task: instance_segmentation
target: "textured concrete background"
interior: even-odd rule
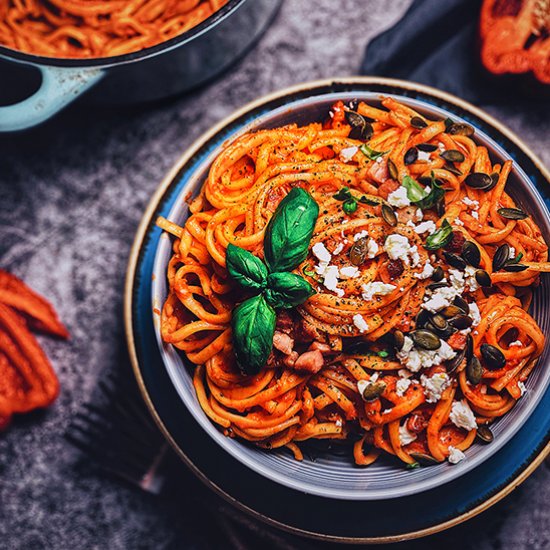
[[[275,22],[254,50],[215,83],[191,94],[159,105],[128,108],[76,106],[33,132],[0,138],[0,265],[16,273],[52,300],[73,335],[69,343],[42,340],[62,382],[62,393],[57,403],[46,413],[19,420],[0,439],[0,547],[9,549],[54,548],[173,548],[214,546],[203,537],[209,519],[197,520],[187,508],[194,508],[198,485],[189,478],[187,493],[178,499],[150,497],[98,473],[79,460],[61,436],[80,404],[89,398],[99,377],[115,369],[123,346],[121,305],[126,263],[135,230],[145,205],[163,176],[196,137],[234,109],[263,94],[308,79],[356,74],[367,41],[399,18],[409,4],[408,0],[286,0]],[[516,492],[480,518],[443,536],[404,546],[490,549],[550,547],[550,469],[544,465]],[[550,165],[547,112],[543,105],[516,105],[487,108],[515,131]]]

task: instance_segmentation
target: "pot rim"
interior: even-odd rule
[[[225,5],[199,24],[185,32],[168,40],[141,50],[121,55],[109,57],[85,58],[60,58],[36,55],[23,52],[0,45],[0,58],[6,58],[12,61],[33,65],[41,65],[71,68],[107,68],[118,65],[122,65],[143,60],[157,55],[184,45],[201,36],[219,24],[244,4],[248,0],[229,0]]]

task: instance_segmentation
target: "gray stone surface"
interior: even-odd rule
[[[25,134],[0,137],[0,265],[16,273],[52,300],[73,335],[69,343],[41,339],[61,379],[62,393],[56,404],[46,413],[18,420],[0,439],[0,547],[10,549],[53,548],[173,548],[222,546],[223,535],[217,540],[204,536],[208,522],[196,518],[198,485],[189,478],[187,491],[181,498],[154,498],[99,474],[79,459],[61,436],[80,404],[89,398],[98,378],[115,369],[123,345],[122,294],[126,263],[135,230],[145,205],[163,176],[196,137],[234,109],[263,94],[307,79],[356,74],[367,41],[400,17],[409,0],[286,0],[278,17],[255,49],[216,82],[188,95],[160,104],[134,107],[74,106],[46,125]],[[550,544],[550,470],[544,465],[509,498],[466,526],[407,547],[499,549],[549,548]],[[490,112],[510,126],[550,165],[545,106],[535,104],[488,108]],[[252,537],[245,547],[256,547]]]

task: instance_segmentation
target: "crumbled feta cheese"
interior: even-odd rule
[[[403,379],[407,379],[413,376],[411,372],[409,370],[405,369],[399,369],[398,372],[398,376]],[[409,340],[411,340],[411,349],[412,347],[412,341],[409,337]]]
[[[410,432],[407,428],[406,424],[399,426],[399,439],[402,446],[404,446],[408,445],[417,439],[417,435],[414,433]]]
[[[458,218],[457,217],[454,221],[454,225],[459,226],[464,226],[464,222]]]
[[[478,303],[473,302],[469,304],[469,314],[471,318],[472,316],[473,321],[472,326],[478,326],[481,321],[481,317],[479,308],[477,304]]]
[[[401,397],[404,396],[405,392],[407,391],[411,384],[412,383],[410,379],[404,378],[400,378],[396,383],[396,394]]]
[[[332,256],[323,243],[319,242],[312,247],[312,251],[315,256],[322,262],[330,262]]]
[[[410,205],[411,203],[407,195],[407,191],[405,187],[401,186],[400,187],[388,195],[388,203],[392,206],[399,208],[402,208]]]
[[[397,234],[391,234],[385,239],[384,248],[390,259],[395,260],[401,259],[406,265],[410,265],[412,259],[412,265],[415,266],[420,262],[420,257],[416,246],[411,246],[409,240],[404,236]]]
[[[518,340],[511,342],[509,345],[509,347],[520,347],[524,344],[519,340]]]
[[[355,266],[348,266],[340,268],[339,274],[340,272],[340,278],[343,279],[349,279],[358,277],[360,274],[359,268]]]
[[[367,242],[367,257],[368,259],[372,259],[376,256],[379,251],[379,247],[375,240],[371,239],[370,238]]]
[[[348,162],[353,159],[354,155],[358,152],[358,147],[356,146],[351,146],[346,148],[345,148],[340,151],[340,159],[344,162]]]
[[[452,446],[448,447],[449,452],[448,461],[453,464],[456,464],[466,458],[466,456],[463,452],[456,448]]]
[[[479,213],[475,210],[471,212],[471,215],[473,218],[478,220],[479,218]]]
[[[451,381],[447,373],[441,372],[443,373],[437,373],[430,377],[423,374],[420,379],[420,382],[424,389],[424,393],[427,403],[434,403],[440,400],[443,392],[450,385]],[[453,351],[453,357],[455,354]]]
[[[433,273],[435,271],[433,267],[429,261],[427,261],[424,265],[422,272],[418,273],[415,273],[415,277],[422,280],[429,278]]]
[[[418,160],[425,161],[429,161],[431,157],[431,153],[426,151],[423,151],[419,150],[418,153]]]
[[[440,152],[444,152],[446,149],[443,143],[439,141],[438,146]]]
[[[424,216],[422,210],[419,208],[417,208],[415,214],[415,221],[422,221]]]
[[[465,273],[464,278],[465,282],[468,286],[470,291],[472,292],[479,289],[479,284],[477,281],[475,276],[477,269],[472,266],[468,265],[465,269]]]
[[[353,241],[356,242],[360,239],[368,236],[368,232],[365,230],[360,231],[362,232],[356,233],[353,237]]]
[[[455,290],[451,287],[447,286],[448,287],[442,287],[435,290],[426,298],[421,307],[433,313],[435,313],[444,308],[450,305],[457,294]]]
[[[334,249],[332,253],[334,255],[339,255],[342,251],[344,248],[344,243],[339,243]]]
[[[377,282],[370,282],[362,285],[363,292],[362,296],[364,300],[368,301],[372,300],[374,295],[385,295],[389,294],[395,290],[396,286],[394,285],[375,281]]]
[[[362,333],[368,330],[368,325],[367,323],[361,314],[355,314],[353,317],[353,322],[354,324],[359,330]]]
[[[527,389],[525,385],[522,381],[518,381],[518,386],[521,392],[521,396],[523,396],[527,391]]]
[[[417,225],[414,229],[415,233],[419,234],[419,235],[427,232],[431,235],[432,234],[437,230],[436,226],[434,222],[430,220],[427,220]]]
[[[516,256],[516,251],[514,247],[510,246],[509,257],[509,259],[514,259]]]
[[[464,204],[473,208],[478,208],[479,206],[479,202],[476,200],[470,199],[470,198],[466,196],[462,198],[462,201]]]
[[[451,359],[455,357],[456,353],[446,342],[442,340],[440,348],[433,350],[418,349],[414,348],[412,339],[406,335],[404,340],[404,344],[401,350],[397,352],[397,357],[406,368],[413,372],[417,372],[424,368],[428,368],[435,365],[440,365],[443,361]]]
[[[477,428],[477,423],[473,412],[465,400],[453,401],[451,411],[449,417],[453,424],[458,427],[470,431]]]
[[[324,272],[324,277],[323,284],[327,289],[332,291],[336,293],[341,298],[344,294],[344,290],[339,288],[338,289],[339,271],[337,266],[328,266]]]

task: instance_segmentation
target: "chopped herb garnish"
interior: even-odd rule
[[[376,160],[389,152],[390,151],[382,151],[384,152],[377,151],[373,149],[366,144],[363,144],[359,149],[365,156],[371,160],[375,161]]]

